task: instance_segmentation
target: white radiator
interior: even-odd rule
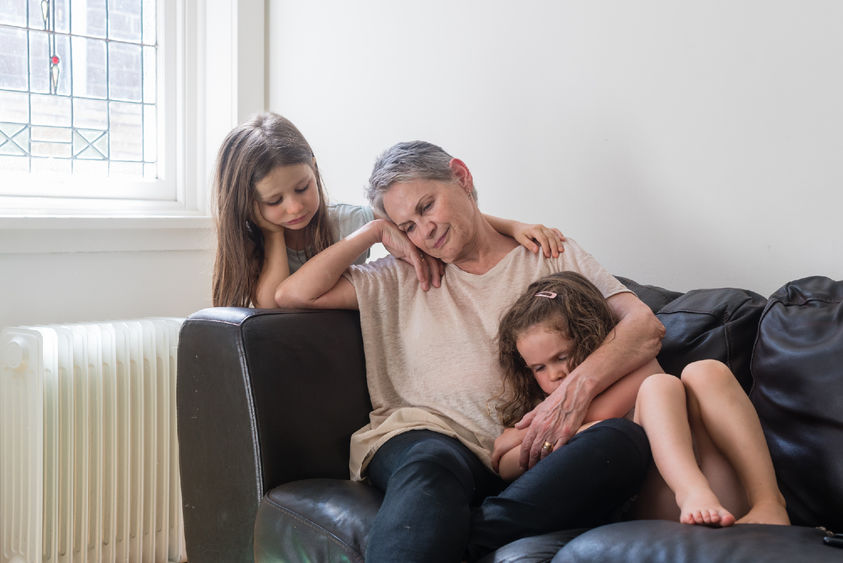
[[[0,563],[152,562],[185,561],[176,426],[176,355],[178,332],[183,319],[157,318],[103,323],[56,325],[6,328],[0,335]]]

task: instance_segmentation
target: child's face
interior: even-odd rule
[[[257,198],[263,218],[278,226],[291,230],[300,230],[308,225],[318,210],[320,200],[316,177],[312,168],[307,164],[302,163],[288,166],[280,166],[273,169],[265,177],[255,184]]]
[[[563,378],[570,373],[568,357],[574,342],[549,323],[539,323],[528,328],[519,335],[516,341],[516,348],[528,367],[535,377],[542,390],[547,394],[552,393],[560,384]]]

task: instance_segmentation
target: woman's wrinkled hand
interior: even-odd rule
[[[556,257],[564,251],[563,243],[566,239],[564,235],[556,228],[550,228],[540,224],[534,224],[516,223],[513,229],[513,237],[520,244],[535,254],[541,249],[545,257]]]
[[[396,258],[405,261],[413,267],[423,290],[427,291],[431,286],[440,287],[441,279],[444,274],[444,264],[439,260],[428,255],[412,243],[406,235],[393,224],[384,220],[381,237],[381,242],[390,254]]]
[[[514,427],[526,431],[521,448],[520,465],[525,468],[531,468],[539,461],[568,442],[581,426],[592,400],[581,385],[582,377],[572,381],[569,377],[564,379],[557,389],[535,408],[524,416]]]

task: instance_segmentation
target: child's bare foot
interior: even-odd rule
[[[784,504],[772,501],[767,503],[759,503],[753,506],[748,513],[738,520],[736,524],[745,524],[749,523],[760,524],[790,525],[790,521],[785,508]]]
[[[677,498],[677,503],[680,508],[680,523],[693,524],[726,527],[735,524],[735,516],[721,505],[718,498],[709,488],[692,491],[681,502]]]

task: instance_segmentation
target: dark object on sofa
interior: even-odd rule
[[[369,526],[382,498],[373,487],[347,480],[348,438],[366,422],[370,408],[365,382],[364,359],[356,311],[292,311],[213,308],[194,313],[183,325],[179,346],[178,411],[181,472],[188,557],[191,563],[257,561],[362,561]],[[794,526],[743,525],[721,530],[661,521],[620,522],[588,530],[566,530],[513,542],[486,556],[482,561],[674,561],[841,560],[843,551],[823,544],[821,526],[843,531],[843,380],[843,283],[817,277],[790,282],[768,300],[753,292],[736,289],[705,289],[682,293],[622,280],[657,312],[668,330],[659,359],[667,371],[678,374],[689,361],[716,357],[730,366],[758,409]]]

